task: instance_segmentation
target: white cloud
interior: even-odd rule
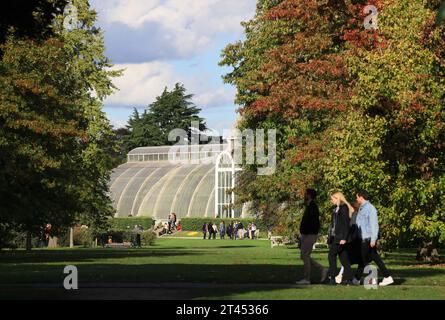
[[[242,29],[240,22],[250,19],[253,15],[255,8],[256,0],[139,0],[121,0],[101,1],[95,0],[93,4],[99,12],[102,20],[109,26],[105,28],[114,34],[109,35],[114,41],[117,36],[122,44],[122,48],[131,47],[136,43],[141,47],[139,51],[146,54],[147,58],[159,59],[158,53],[151,50],[153,45],[157,48],[163,48],[162,56],[166,58],[189,58],[209,46],[216,37],[225,34],[236,34],[241,35]],[[124,29],[128,37],[121,37]],[[133,62],[142,62],[134,57]]]
[[[125,120],[112,118],[110,120],[110,124],[115,128],[113,129],[125,128],[127,124],[127,121]]]
[[[114,67],[118,69],[125,69],[123,77],[114,79],[114,84],[120,89],[116,93],[109,97],[106,102],[106,106],[111,106],[144,107],[155,100],[156,97],[160,95],[166,86],[170,89],[178,82],[183,84],[189,93],[194,94],[193,102],[202,109],[220,106],[234,103],[235,89],[231,87],[227,87],[214,81],[211,74],[187,75],[183,75],[177,72],[174,66],[166,62],[156,61],[143,63],[133,64],[119,64]]]
[[[163,25],[168,29],[180,31],[184,29],[209,35],[218,32],[226,32],[241,31],[240,21],[246,20],[251,17],[257,0],[167,0],[163,1],[159,0],[112,0],[104,8],[106,21],[110,23],[116,22],[120,22],[136,29],[141,27],[148,22],[157,22]]]
[[[194,100],[197,105],[204,106],[214,106],[228,104],[233,104],[235,95],[237,91],[233,88],[228,89],[222,86],[215,89],[210,88],[206,91],[195,95]],[[197,89],[203,84],[198,84],[194,86]]]

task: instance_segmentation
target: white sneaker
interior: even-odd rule
[[[296,285],[310,285],[311,283],[311,282],[305,279],[303,279],[298,281],[297,280]]]
[[[360,281],[358,280],[354,277],[352,280],[353,284],[357,286],[360,285]]]
[[[335,281],[337,284],[341,284],[342,282],[342,277],[343,279],[342,275],[339,275],[335,277]]]
[[[392,277],[390,276],[391,277],[384,278],[382,282],[381,281],[379,285],[382,286],[387,286],[394,283],[394,281]]]

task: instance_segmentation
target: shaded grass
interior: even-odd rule
[[[150,299],[182,298],[187,299],[198,298],[221,299],[445,299],[445,268],[441,266],[429,266],[421,265],[415,261],[415,250],[402,250],[388,254],[384,259],[399,286],[395,286],[378,290],[366,290],[362,287],[340,287],[312,286],[308,288],[290,288],[297,278],[302,277],[302,263],[299,257],[299,250],[293,247],[278,247],[271,249],[269,241],[193,240],[171,239],[158,239],[156,246],[140,249],[61,249],[33,250],[30,254],[23,251],[9,251],[0,253],[0,282],[3,286],[0,291],[0,298],[7,298],[36,296],[74,298],[78,297],[78,293],[68,293],[61,289],[25,289],[6,286],[10,284],[53,283],[62,285],[64,277],[63,268],[67,265],[74,265],[78,267],[80,287],[82,283],[135,283],[148,282],[152,283],[175,282],[234,284],[238,283],[255,284],[255,288],[210,290],[204,288],[182,289],[155,289],[139,288],[134,291],[139,293],[138,297]],[[316,250],[312,256],[327,267],[327,250]],[[107,298],[122,298],[123,290],[102,290]],[[98,289],[83,289],[82,297],[87,299],[90,295],[99,298],[95,293]],[[284,284],[282,288],[261,287],[261,284]],[[130,289],[126,297],[135,298]],[[316,274],[313,280],[318,281],[320,276]]]

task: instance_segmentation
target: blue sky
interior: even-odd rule
[[[256,0],[90,0],[91,5],[98,13],[98,25],[105,33],[106,54],[118,68],[125,68],[124,76],[113,81],[120,90],[111,96],[105,102],[104,109],[115,128],[125,125],[134,107],[142,110],[160,94],[165,86],[172,87],[177,82],[183,83],[188,91],[195,95],[193,102],[202,109],[201,114],[207,121],[208,126],[222,134],[224,129],[231,129],[237,117],[234,101],[236,89],[223,83],[221,76],[229,70],[218,66],[221,51],[227,44],[243,38],[243,31],[240,22],[249,20],[255,13]]]

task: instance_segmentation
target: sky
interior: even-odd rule
[[[104,31],[106,54],[118,69],[125,69],[123,76],[112,81],[120,89],[105,101],[104,110],[115,128],[124,127],[134,107],[142,111],[160,95],[166,86],[171,90],[176,82],[183,83],[188,93],[194,94],[192,102],[202,110],[200,116],[206,119],[208,127],[223,135],[223,130],[231,130],[238,116],[235,110],[240,107],[234,104],[236,88],[223,83],[221,76],[231,70],[218,66],[222,49],[228,44],[243,39],[243,29],[240,23],[251,19],[255,12],[256,0],[90,0],[91,5],[98,13],[98,26]]]

